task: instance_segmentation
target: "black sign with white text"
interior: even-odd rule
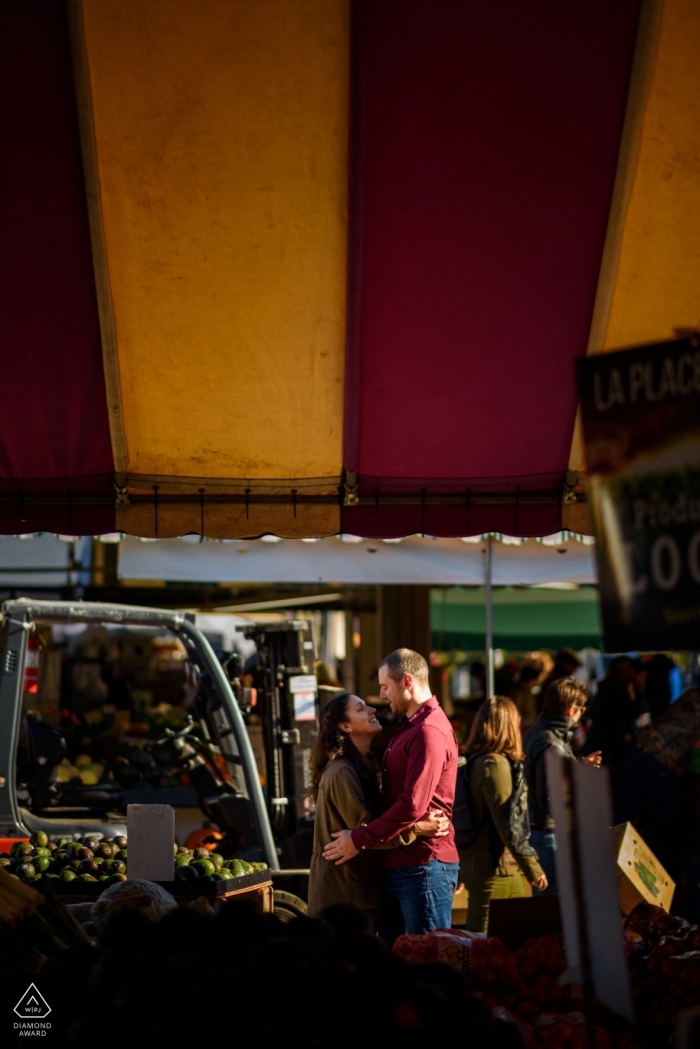
[[[588,358],[577,362],[587,463],[590,476],[589,499],[596,540],[605,648],[610,651],[681,649],[700,649],[700,337],[691,337]]]

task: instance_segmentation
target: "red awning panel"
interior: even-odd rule
[[[107,415],[101,347],[65,5],[54,0],[5,0],[0,11],[0,73],[4,103],[0,116],[3,162],[0,168],[0,200],[2,232],[0,243],[0,344],[3,348],[0,402],[0,532],[24,532],[40,529],[67,532],[102,532],[114,529],[113,464]],[[32,508],[32,493],[45,495],[44,506]],[[90,492],[92,504],[81,505],[81,494]],[[95,505],[94,498],[104,491],[105,506]],[[13,496],[13,504],[2,503],[2,497]]]
[[[439,10],[421,0],[358,0],[355,67],[354,191],[350,224],[351,260],[344,466],[358,475],[360,495],[375,494],[379,505],[344,508],[341,526],[360,535],[402,535],[417,529],[448,536],[498,528],[517,534],[539,534],[559,528],[560,506],[527,503],[529,494],[560,492],[567,465],[577,397],[573,363],[586,350],[618,154],[638,18],[639,0],[482,4],[443,2]],[[382,496],[423,491],[427,494],[464,492],[464,506],[421,506],[410,509],[382,505]],[[519,494],[526,502],[502,507],[503,522],[468,502],[481,493]]]

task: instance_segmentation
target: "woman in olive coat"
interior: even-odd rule
[[[537,853],[529,841],[530,830],[527,801],[527,788],[524,779],[522,739],[520,732],[520,717],[514,703],[506,697],[494,696],[484,702],[478,711],[467,746],[468,781],[474,820],[478,833],[472,845],[460,852],[460,877],[468,893],[467,929],[476,932],[487,932],[490,900],[526,896],[522,876],[540,891],[546,888],[547,880],[538,861]]]
[[[371,740],[382,730],[375,710],[357,696],[343,691],[330,699],[321,710],[319,731],[311,756],[312,790],[316,805],[313,851],[310,868],[309,891],[309,914],[315,916],[334,903],[352,903],[365,911],[374,922],[379,915],[379,867],[375,850],[367,850],[339,866],[323,858],[323,847],[332,841],[332,832],[364,826],[381,813],[381,804],[377,764],[370,752]],[[444,815],[431,813],[413,827],[385,844],[384,849],[409,844],[419,835],[434,837],[448,832],[448,822]]]

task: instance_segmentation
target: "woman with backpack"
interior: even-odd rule
[[[453,819],[456,830],[456,842],[460,852],[460,877],[468,892],[467,930],[477,932],[487,932],[490,900],[526,896],[521,874],[540,891],[546,888],[547,880],[539,864],[537,854],[529,842],[530,830],[519,715],[515,704],[506,697],[494,696],[484,702],[478,711],[466,748],[466,760],[458,770],[457,804]]]

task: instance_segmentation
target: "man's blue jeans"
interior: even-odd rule
[[[422,934],[437,928],[450,928],[454,893],[457,885],[459,868],[459,862],[446,863],[433,858],[429,863],[420,866],[385,868],[382,872],[384,887],[399,903],[405,927],[403,931],[410,934]]]
[[[554,894],[558,892],[555,861],[556,841],[553,831],[532,829],[530,835],[529,842],[536,850],[540,865],[548,880],[548,887],[541,892],[533,887],[533,896]]]

